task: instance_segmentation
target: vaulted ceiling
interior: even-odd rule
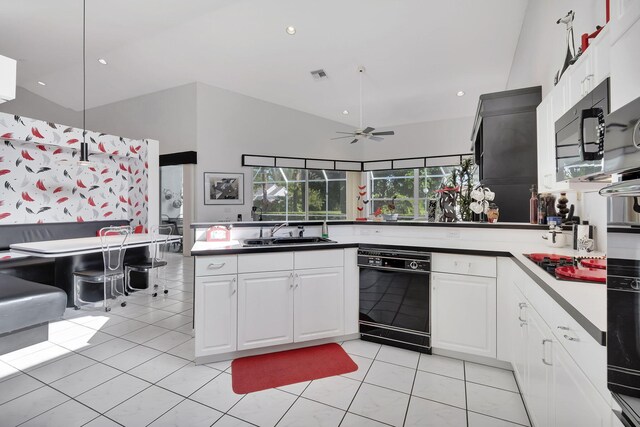
[[[528,0],[327,0],[321,1],[295,0],[87,0],[87,75],[86,108],[103,105],[191,82],[198,81],[348,124],[358,125],[359,78],[357,67],[364,64],[367,71],[363,78],[365,124],[378,127],[474,115],[479,94],[505,89]],[[81,111],[83,105],[82,76],[82,0],[1,0],[0,54],[19,59],[18,85],[66,107]],[[308,73],[319,68],[326,70],[329,79],[316,82]],[[284,31],[289,24],[298,30],[293,37]],[[98,64],[97,58],[105,58],[109,65]],[[467,94],[462,97],[455,96],[460,89]]]

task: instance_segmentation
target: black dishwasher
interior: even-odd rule
[[[419,351],[425,353],[431,353],[430,332],[430,253],[417,250],[396,249],[391,247],[361,245],[358,251],[359,281],[359,303],[360,307],[359,322],[360,333],[363,340]]]

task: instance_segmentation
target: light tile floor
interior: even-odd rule
[[[169,293],[155,298],[141,292],[131,296],[126,307],[115,306],[111,312],[67,310],[62,320],[50,324],[50,341],[0,356],[0,426],[88,426],[92,427],[123,426],[275,426],[463,426],[476,427],[529,425],[529,421],[512,372],[445,357],[426,355],[358,340],[346,342],[342,345],[359,367],[357,372],[239,396],[231,391],[230,361],[194,366],[194,344],[192,326],[193,259],[172,254],[165,275]]]

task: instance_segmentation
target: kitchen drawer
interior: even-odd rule
[[[275,253],[244,254],[238,255],[238,273],[248,273],[270,271],[274,271],[293,270],[293,252],[279,252]]]
[[[237,255],[226,255],[224,256],[200,256],[196,257],[195,266],[195,276],[210,276],[214,275],[237,274]]]
[[[515,266],[516,270],[514,277],[515,284],[520,290],[530,303],[540,315],[545,322],[551,327],[552,317],[552,308],[555,303],[551,297],[530,277],[519,266]],[[537,268],[533,263],[532,265]]]
[[[344,254],[342,249],[334,249],[332,250],[302,251],[294,253],[294,263],[295,269],[308,269],[334,267],[342,267],[344,263]]]
[[[494,257],[446,254],[434,253],[432,255],[431,270],[435,272],[440,272],[456,274],[491,277],[496,277],[496,258]]]
[[[567,351],[580,368],[608,403],[610,399],[610,393],[607,388],[607,374],[606,370],[607,364],[606,351],[606,347],[601,345],[576,322],[564,309],[554,302],[552,306],[553,310],[552,330],[558,341]]]

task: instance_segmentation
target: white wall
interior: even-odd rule
[[[0,104],[0,112],[28,117],[54,123],[58,123],[78,128],[82,128],[82,116],[81,112],[66,108],[18,86],[16,90],[16,99]],[[139,140],[145,138],[135,138]]]
[[[172,153],[186,151],[194,151],[196,147],[196,84],[192,83],[94,108],[87,110],[87,129],[105,132],[129,138],[150,138],[160,141],[160,154]]]
[[[196,177],[195,216],[197,221],[228,220],[235,220],[239,212],[246,221],[250,218],[252,193],[251,168],[241,168],[241,154],[257,154],[336,159],[359,160],[362,156],[362,144],[348,144],[341,140],[331,141],[337,131],[352,131],[351,127],[312,115],[204,84],[197,83],[197,121],[198,161]],[[245,184],[244,205],[204,206],[203,172],[243,172]]]
[[[391,159],[396,158],[429,156],[470,153],[471,143],[470,139],[474,117],[469,117],[427,122],[389,127],[395,131],[395,135],[386,137],[384,142],[367,141],[362,143],[364,154],[363,160]]]
[[[543,97],[551,90],[556,71],[562,66],[566,51],[566,28],[564,24],[556,24],[557,20],[566,15],[569,10],[573,10],[576,14],[574,24],[574,31],[576,50],[580,47],[580,38],[582,33],[592,33],[597,25],[605,25],[605,0],[529,0],[526,13],[506,89],[511,89],[541,85]]]

